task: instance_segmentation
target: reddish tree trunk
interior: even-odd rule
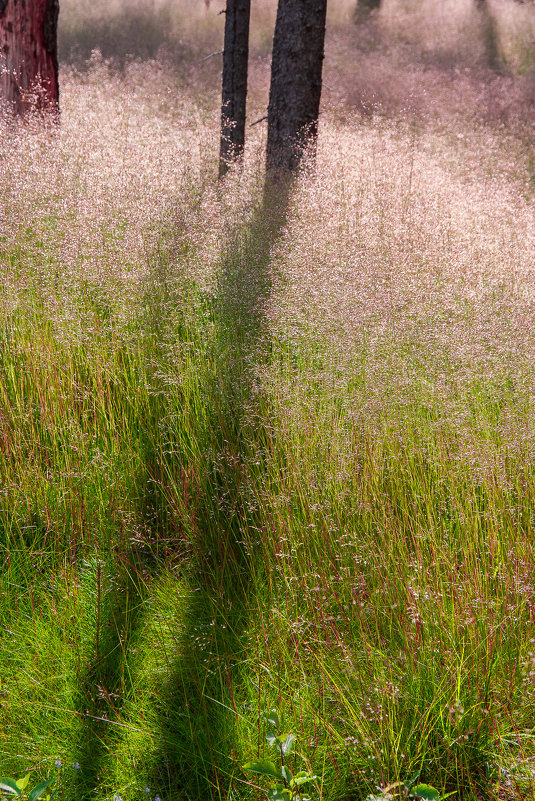
[[[57,112],[59,98],[57,44],[57,25],[59,10],[59,0],[0,0],[0,104],[16,115],[22,115],[31,110]]]

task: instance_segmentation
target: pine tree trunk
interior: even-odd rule
[[[313,156],[317,134],[319,108],[321,95],[326,13],[327,0],[279,0],[273,45],[270,94],[268,111],[267,172],[293,171],[297,168],[306,150]]]
[[[222,90],[221,132],[219,174],[224,175],[232,162],[240,158],[244,151],[248,65],[248,53],[250,10],[250,0],[227,0],[224,46]]]
[[[44,111],[57,113],[59,97],[57,43],[57,26],[59,11],[59,0],[0,0],[0,105],[15,115],[23,115],[31,110]]]

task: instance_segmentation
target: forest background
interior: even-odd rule
[[[2,120],[0,149],[0,473],[0,774],[59,777],[63,799],[258,799],[264,793],[243,764],[270,754],[262,715],[274,708],[296,740],[289,770],[311,770],[317,778],[306,792],[316,800],[402,796],[411,777],[466,800],[534,799],[535,639],[534,549],[535,357],[534,236],[535,8],[508,0],[384,0],[379,12],[360,20],[350,0],[330,0],[317,159],[276,200],[263,193],[265,123],[248,127],[244,164],[217,181],[223,4],[190,0],[137,2],[62,0],[60,20],[60,125]],[[253,124],[266,114],[275,2],[253,1],[248,120]]]

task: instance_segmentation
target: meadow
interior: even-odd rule
[[[378,16],[356,25],[353,0],[331,0],[317,159],[275,196],[264,188],[265,123],[250,126],[243,166],[217,181],[222,30],[221,0],[61,1],[61,125],[0,121],[0,776],[58,777],[63,801],[258,801],[268,785],[242,765],[270,754],[263,715],[274,708],[297,741],[288,766],[317,776],[306,792],[313,801],[364,801],[368,795],[399,798],[411,777],[461,801],[529,801],[535,797],[535,8],[505,0],[491,2],[497,59],[490,69],[488,22],[469,0],[385,0]],[[249,120],[265,115],[275,2],[253,1]]]

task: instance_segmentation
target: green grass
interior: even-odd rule
[[[440,419],[440,409],[417,394],[406,408],[393,408],[372,435],[355,425],[352,413],[364,396],[366,379],[357,350],[352,374],[334,389],[326,378],[328,355],[310,331],[299,344],[267,339],[258,305],[270,290],[265,268],[283,218],[267,223],[265,206],[238,230],[222,257],[218,282],[210,298],[189,284],[179,308],[180,264],[159,264],[168,286],[162,286],[155,271],[129,341],[119,341],[105,301],[80,305],[106,325],[102,334],[81,345],[61,345],[35,299],[33,315],[13,315],[4,329],[3,374],[2,648],[1,772],[47,771],[60,758],[64,798],[142,798],[146,787],[164,799],[249,797],[252,791],[240,765],[264,749],[257,716],[275,705],[320,777],[318,793],[325,798],[360,798],[377,785],[406,779],[419,770],[422,779],[467,799],[490,793],[502,770],[532,754],[533,698],[531,684],[533,476],[508,460],[504,487],[492,470],[478,481],[456,453],[456,430]],[[512,379],[491,378],[467,388],[474,436],[500,451],[498,424],[503,406],[519,402]],[[271,378],[255,387],[254,369],[261,364]]]
[[[258,799],[263,795],[241,765],[267,753],[260,715],[275,707],[298,740],[294,768],[310,767],[318,777],[314,801],[359,801],[378,788],[415,776],[462,801],[532,799],[535,715],[533,385],[531,208],[516,190],[523,179],[509,162],[525,148],[525,132],[473,129],[456,117],[453,130],[323,118],[317,171],[272,195],[262,189],[259,128],[243,171],[216,186],[212,120],[195,107],[168,111],[167,88],[147,99],[144,77],[158,66],[134,64],[122,79],[98,64],[66,83],[62,143],[30,130],[6,154],[6,234],[0,241],[3,284],[0,312],[0,775],[61,775],[61,799],[188,801]],[[489,179],[484,148],[492,135],[495,172]],[[108,182],[101,135],[115,176]],[[78,152],[78,123],[88,126]],[[95,105],[95,122],[86,123],[86,109]],[[34,185],[42,170],[46,194]]]

